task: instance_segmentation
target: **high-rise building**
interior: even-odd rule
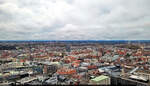
[[[71,46],[70,45],[66,45],[66,50],[67,52],[71,52]]]
[[[47,72],[47,67],[48,66],[44,65],[43,72],[45,75]]]

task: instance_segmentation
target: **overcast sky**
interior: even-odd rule
[[[150,0],[0,0],[0,40],[146,40],[150,39]]]

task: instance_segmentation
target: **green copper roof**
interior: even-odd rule
[[[91,80],[96,82],[107,79],[109,77],[102,75],[97,77],[93,79],[91,79]]]

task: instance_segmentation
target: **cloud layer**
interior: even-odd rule
[[[0,40],[107,40],[111,39],[116,40],[129,40],[141,40],[150,39],[150,10],[149,12],[150,7],[149,2],[150,4],[150,0],[0,0]]]

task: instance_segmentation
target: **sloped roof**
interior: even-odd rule
[[[90,80],[97,82],[98,82],[102,80],[104,80],[108,78],[109,78],[109,77],[102,75],[100,76],[99,76],[93,79]]]

